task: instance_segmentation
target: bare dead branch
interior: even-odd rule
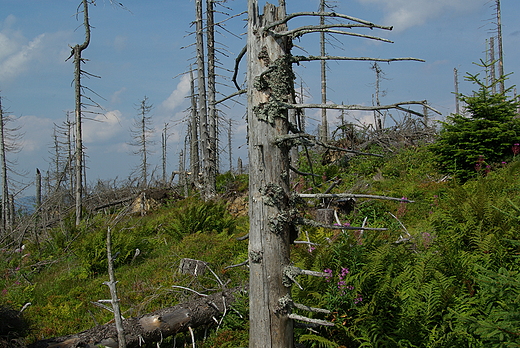
[[[237,82],[237,78],[239,65],[242,58],[243,58],[247,51],[247,45],[243,47],[243,48],[235,60],[235,64],[234,73],[232,79],[233,83],[234,83],[237,90],[241,90],[241,89]]]
[[[241,95],[247,93],[247,90],[243,89],[241,89],[236,92],[229,95],[221,99],[216,101],[215,104],[219,104],[232,98],[236,96]]]
[[[382,62],[405,61],[414,61],[425,62],[424,59],[409,57],[397,58],[384,58],[362,57],[354,57],[332,56],[293,56],[293,61],[297,63],[304,61],[327,60],[332,60],[355,61],[367,61]]]
[[[317,174],[311,173],[302,172],[292,166],[289,166],[290,169],[296,173],[303,176],[311,176],[320,177],[322,176]]]
[[[293,313],[292,313],[288,315],[289,318],[294,320],[303,321],[309,323],[316,324],[322,326],[335,326],[335,324],[334,323],[323,320],[317,319],[313,319],[306,317]]]
[[[346,19],[355,22],[367,25],[368,27],[372,29],[374,28],[386,30],[391,30],[394,28],[391,26],[385,26],[377,25],[371,22],[346,15],[338,13],[332,12],[298,12],[287,15],[284,19],[272,23],[264,27],[264,32],[273,28],[279,25],[287,23],[291,19],[302,16],[311,16],[330,17]]]
[[[413,101],[399,102],[394,104],[384,105],[365,106],[363,105],[350,105],[328,104],[292,104],[278,101],[277,103],[281,106],[291,109],[310,109],[315,108],[324,109],[351,110],[368,111],[383,110],[394,109],[398,109],[419,116],[424,116],[420,113],[409,109],[403,108],[402,105],[426,105],[426,100],[423,101]]]
[[[364,38],[380,41],[391,43],[394,41],[370,35],[363,34],[352,32],[331,29],[326,26],[305,26],[295,29],[277,33],[272,35],[275,37],[280,37],[287,36],[293,38],[305,35],[305,34],[322,32],[327,33],[345,35]],[[342,27],[351,27],[348,25],[335,25]]]

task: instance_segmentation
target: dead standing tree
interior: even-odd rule
[[[133,128],[131,129],[132,141],[128,144],[137,148],[137,149],[132,153],[141,157],[140,163],[137,169],[140,173],[139,179],[140,186],[146,188],[148,185],[148,169],[150,165],[149,161],[149,157],[152,152],[151,147],[156,143],[150,139],[154,132],[154,128],[152,126],[152,120],[149,114],[153,108],[153,105],[148,102],[148,97],[144,96],[143,100],[137,105],[137,116],[134,120]]]
[[[308,33],[320,32],[354,36],[388,42],[389,40],[333,28],[362,28],[391,30],[391,27],[379,26],[370,22],[337,13],[317,12],[303,12],[286,15],[284,0],[279,0],[279,7],[267,3],[264,8],[264,14],[260,16],[257,0],[249,0],[248,4],[247,83],[248,105],[247,109],[249,148],[249,213],[250,221],[249,244],[250,288],[250,336],[249,347],[293,347],[293,319],[317,325],[332,325],[327,322],[311,319],[292,313],[292,308],[298,306],[290,299],[290,288],[297,275],[305,274],[323,277],[321,273],[301,270],[291,266],[289,245],[297,236],[297,223],[314,224],[299,218],[295,206],[295,196],[289,192],[289,152],[292,146],[305,142],[312,142],[324,145],[289,122],[288,110],[294,109],[298,112],[306,108],[354,110],[365,110],[370,111],[390,109],[396,109],[420,115],[420,113],[409,109],[410,105],[418,104],[426,107],[426,101],[413,101],[374,106],[322,104],[297,104],[295,100],[293,64],[303,61],[349,60],[389,62],[393,61],[422,60],[411,58],[398,58],[384,59],[361,57],[291,56],[292,39]],[[332,17],[348,20],[347,24],[340,23],[332,25],[307,26],[288,31],[286,23],[297,16],[309,16]]]
[[[277,38],[263,31],[266,26],[285,17],[285,6],[276,7],[270,4],[265,5],[263,17],[259,14],[257,0],[250,0],[248,4],[248,35],[247,50],[248,54],[247,89],[248,100],[247,113],[249,132],[249,190],[250,194],[249,205],[250,229],[249,235],[250,299],[250,347],[293,347],[293,321],[289,319],[287,310],[278,301],[290,297],[290,287],[283,285],[283,269],[290,264],[289,252],[291,219],[289,209],[289,148],[275,146],[276,137],[287,135],[289,128],[287,108],[278,107],[277,102],[289,102],[293,101],[294,79],[290,60],[291,40],[285,37]],[[281,25],[275,30],[284,30],[286,25]]]
[[[84,165],[83,162],[83,150],[82,127],[82,96],[83,98],[82,90],[84,87],[81,83],[81,76],[85,73],[81,68],[81,63],[83,62],[82,53],[88,46],[90,42],[90,28],[88,10],[89,0],[82,0],[85,35],[85,41],[81,44],[76,44],[72,49],[71,57],[73,55],[74,71],[75,97],[75,183],[75,203],[76,225],[79,225],[82,217],[82,204],[83,182],[83,177],[82,173]]]
[[[198,109],[199,119],[200,150],[202,157],[202,175],[204,183],[203,186],[203,196],[206,201],[215,195],[215,186],[211,184],[213,181],[211,163],[211,144],[208,113],[206,87],[206,79],[204,55],[203,15],[202,0],[195,0],[196,12],[196,36],[197,66]]]

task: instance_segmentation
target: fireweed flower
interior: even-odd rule
[[[327,268],[327,269],[324,270],[324,273],[326,273],[326,276],[325,277],[327,282],[330,282],[330,278],[332,277],[332,270]]]
[[[342,268],[340,274],[340,279],[341,279],[346,276],[349,272],[349,269],[347,268]]]
[[[363,301],[363,299],[361,295],[360,296],[354,299],[354,304],[357,304]]]

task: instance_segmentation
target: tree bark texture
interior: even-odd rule
[[[207,49],[207,74],[208,72],[207,81],[208,115],[209,141],[208,172],[206,186],[210,198],[216,195],[216,178],[218,170],[219,157],[217,149],[218,147],[218,113],[216,107],[216,80],[215,65],[216,61],[215,52],[215,45],[214,0],[207,0],[206,3]]]
[[[198,121],[197,102],[197,97],[195,93],[195,85],[194,80],[193,71],[190,66],[190,77],[191,103],[190,128],[190,170],[192,173],[191,182],[193,183],[198,182],[198,178],[200,170],[199,161],[199,144],[198,127],[199,119]]]
[[[197,63],[197,76],[198,98],[198,103],[200,135],[200,148],[202,157],[203,191],[203,196],[206,201],[212,197],[212,193],[209,188],[208,179],[210,176],[210,166],[209,162],[210,152],[210,143],[208,119],[207,107],[206,88],[205,65],[204,60],[203,23],[202,14],[203,16],[202,0],[195,0],[196,12],[196,41]]]
[[[204,297],[200,297],[186,303],[163,309],[135,318],[130,318],[123,320],[123,325],[127,348],[136,348],[148,343],[159,342],[164,338],[183,332],[188,331],[188,327],[194,328],[212,323],[216,317],[225,312],[235,300],[235,295],[243,288],[235,288]],[[117,333],[115,323],[109,323],[76,334],[38,341],[30,345],[29,348],[68,348],[83,347],[94,348],[98,346],[106,346],[112,348],[118,347]]]
[[[284,267],[290,264],[290,244],[292,225],[292,214],[289,201],[289,147],[274,144],[276,137],[288,134],[288,109],[278,106],[278,102],[292,100],[294,96],[294,76],[290,59],[291,41],[286,38],[274,38],[271,33],[286,29],[285,24],[272,28],[270,32],[262,30],[266,25],[285,17],[285,6],[276,7],[270,4],[265,4],[263,16],[259,15],[257,0],[248,0],[248,41],[247,45],[248,63],[247,82],[248,103],[247,112],[248,117],[249,163],[249,212],[250,222],[249,245],[250,285],[250,335],[249,348],[293,347],[293,322],[288,316],[290,311],[285,304],[290,295],[290,284],[284,283],[283,277]]]
[[[5,135],[4,131],[5,121],[2,105],[0,99],[0,148],[1,182],[1,229],[4,234],[7,234],[7,230],[9,226],[8,212],[9,210],[9,194],[7,176],[6,143]]]

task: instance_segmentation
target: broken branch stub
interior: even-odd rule
[[[179,268],[180,273],[185,274],[189,274],[195,276],[203,275],[208,267],[208,266],[207,262],[206,262],[199,260],[187,258],[183,258],[180,263]]]

